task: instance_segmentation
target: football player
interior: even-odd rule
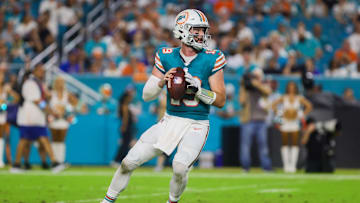
[[[184,98],[180,100],[173,100],[168,93],[167,98],[167,108],[166,113],[163,118],[144,133],[136,144],[122,161],[120,166],[115,173],[104,199],[102,203],[114,202],[118,196],[126,187],[129,181],[131,173],[138,167],[147,161],[163,153],[170,155],[177,146],[177,151],[172,162],[173,176],[170,182],[170,190],[168,203],[177,203],[187,184],[189,170],[198,157],[206,141],[209,130],[209,122],[208,117],[210,105],[218,107],[223,107],[226,99],[223,70],[226,64],[225,56],[220,50],[208,50],[206,49],[209,38],[209,24],[207,18],[201,11],[193,9],[188,9],[179,13],[176,18],[173,32],[175,38],[181,40],[181,47],[173,48],[164,48],[157,51],[155,58],[155,63],[152,74],[146,83],[143,90],[143,98],[146,102],[157,98],[165,84],[172,79],[176,67],[180,67],[184,69],[185,73],[185,79],[188,84],[186,94]]]

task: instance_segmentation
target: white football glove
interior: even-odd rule
[[[187,86],[187,88],[192,89],[196,94],[201,88],[201,84],[200,80],[195,78],[189,73],[187,69],[184,69],[185,73],[185,81],[189,83]]]

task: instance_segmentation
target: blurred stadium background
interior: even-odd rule
[[[63,77],[68,90],[76,96],[78,100],[76,116],[73,120],[66,138],[66,162],[73,166],[110,166],[121,141],[121,120],[118,115],[118,101],[123,93],[131,89],[137,91],[129,107],[134,117],[136,139],[157,120],[160,101],[145,103],[141,97],[143,86],[153,67],[155,53],[159,48],[179,46],[179,42],[172,37],[173,23],[176,15],[185,8],[195,8],[204,12],[209,19],[212,38],[209,44],[209,49],[222,49],[229,63],[224,71],[228,97],[227,105],[222,109],[212,109],[210,117],[211,131],[197,166],[205,168],[239,166],[238,149],[239,129],[241,125],[238,113],[242,108],[238,100],[239,82],[246,68],[253,67],[262,68],[268,80],[278,81],[276,92],[283,93],[287,82],[291,80],[296,81],[300,86],[300,75],[305,71],[314,73],[319,88],[336,94],[351,102],[357,103],[360,97],[360,2],[356,0],[160,0],[17,0],[2,0],[0,4],[0,71],[5,73],[5,82],[18,91],[23,74],[41,62],[46,69],[46,82],[51,89],[55,77]],[[343,123],[343,133],[337,140],[336,159],[337,167],[352,169],[342,174],[356,174],[353,184],[359,186],[358,170],[360,166],[359,133],[360,108],[351,108],[337,112]],[[280,152],[281,138],[277,133],[269,133],[270,153],[274,168],[282,168]],[[12,126],[5,132],[9,134],[10,155],[14,159],[19,138],[18,128]],[[0,169],[0,200],[4,200],[1,189],[5,180],[14,181],[4,169]],[[35,145],[31,150],[30,159],[31,164],[40,164],[40,159]],[[260,164],[255,149],[253,152],[253,164],[256,168]],[[108,183],[112,174],[108,173],[102,188]],[[144,165],[153,166],[157,160],[152,160]],[[320,199],[315,202],[329,202],[331,199]],[[75,167],[75,172],[89,169]],[[289,201],[280,198],[269,202]],[[342,202],[357,202],[349,198]],[[110,169],[98,168],[105,173]],[[300,157],[299,167],[304,166]]]

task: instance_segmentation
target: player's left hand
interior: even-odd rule
[[[193,89],[195,93],[199,91],[201,88],[201,84],[200,80],[199,80],[195,78],[189,73],[187,69],[183,70],[185,71],[185,81],[188,82],[187,88],[191,88]]]

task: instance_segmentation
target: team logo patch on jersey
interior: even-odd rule
[[[174,77],[173,81],[175,85],[176,84],[181,84],[183,81],[181,77]]]
[[[182,14],[177,18],[176,22],[177,24],[181,24],[185,23],[188,19],[189,14],[187,13],[189,12],[183,12],[183,14]]]

